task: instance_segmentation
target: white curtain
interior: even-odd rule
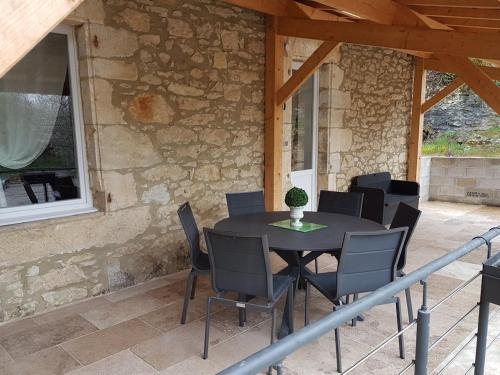
[[[50,34],[44,40],[0,80],[0,166],[10,169],[20,169],[29,165],[43,153],[49,144],[62,101],[62,94],[68,67],[66,36],[59,34]],[[0,207],[6,207],[7,203],[0,178]]]

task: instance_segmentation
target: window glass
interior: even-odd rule
[[[70,67],[67,34],[51,33],[45,38],[24,58],[0,80],[0,214],[2,209],[77,199],[81,198],[81,177],[79,173],[75,136],[75,125],[73,109],[73,99],[71,87]]]
[[[314,125],[313,121],[314,107],[314,77],[310,77],[292,97],[292,153],[291,157],[292,161],[291,170],[294,171],[308,170],[313,168],[313,161],[314,141],[313,137]]]

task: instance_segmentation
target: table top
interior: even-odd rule
[[[279,211],[237,216],[224,219],[220,221],[215,225],[215,229],[217,230],[241,233],[249,235],[253,234],[258,235],[267,234],[270,248],[275,250],[292,251],[317,251],[340,250],[345,232],[368,231],[382,230],[386,228],[381,224],[365,219],[346,215],[321,212],[304,212],[304,217],[302,221],[325,225],[328,227],[305,233],[268,225],[271,223],[289,218],[290,211]]]

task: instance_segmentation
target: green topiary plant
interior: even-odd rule
[[[302,207],[306,205],[308,201],[308,196],[306,192],[302,189],[296,187],[292,187],[286,194],[285,198],[285,202],[288,207]]]

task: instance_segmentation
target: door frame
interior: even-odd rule
[[[313,82],[313,112],[312,116],[313,122],[313,130],[312,149],[313,147],[312,164],[313,177],[312,186],[313,194],[310,198],[313,211],[316,211],[317,207],[318,191],[317,192],[318,166],[318,140],[319,128],[318,124],[319,116],[319,70],[317,70],[312,74]],[[292,70],[295,70],[299,69],[303,62],[297,61],[292,61]],[[291,180],[293,174],[300,176],[311,170],[309,169],[305,170],[299,171],[291,171]]]

